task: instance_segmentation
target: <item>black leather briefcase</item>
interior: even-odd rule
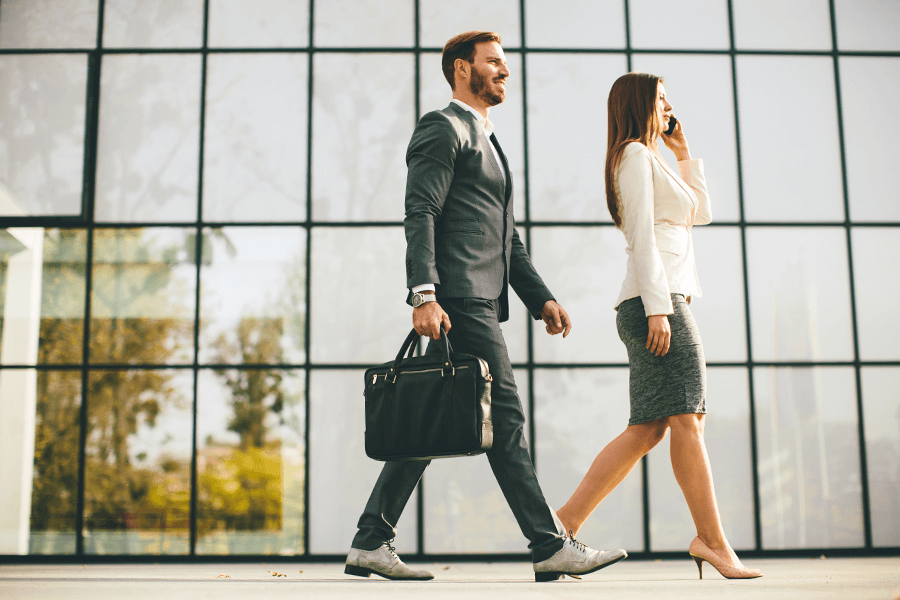
[[[418,336],[414,329],[408,335],[395,360],[365,371],[365,449],[368,456],[377,460],[419,460],[480,454],[491,448],[493,437],[491,414],[491,377],[486,361],[468,354],[454,352],[442,327],[443,353],[416,357],[412,356]],[[408,348],[407,358],[403,357]]]

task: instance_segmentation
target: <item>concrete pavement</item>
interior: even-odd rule
[[[699,581],[694,563],[689,560],[656,561],[627,560],[579,580],[571,579],[548,583],[534,583],[530,563],[433,563],[421,565],[435,572],[435,581],[416,583],[391,582],[378,578],[364,579],[344,575],[342,563],[310,563],[73,565],[0,565],[0,599],[85,600],[130,599],[174,600],[184,598],[221,600],[263,598],[267,600],[292,599],[355,599],[375,600],[489,598],[493,600],[521,600],[557,598],[587,599],[650,598],[696,600],[717,598],[798,600],[855,599],[900,600],[900,558],[820,559],[772,559],[747,561],[748,565],[762,569],[764,578],[742,581],[724,579],[708,565],[704,565],[704,579]]]

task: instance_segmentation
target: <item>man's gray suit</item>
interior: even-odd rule
[[[489,142],[475,116],[453,102],[447,108],[423,115],[414,132],[407,151],[408,170],[405,227],[407,242],[406,268],[408,288],[427,283],[435,283],[437,300],[449,316],[452,327],[448,336],[455,350],[485,358],[494,379],[492,388],[493,446],[487,454],[493,472],[522,531],[529,540],[534,563],[550,558],[562,548],[565,539],[558,530],[539,486],[524,437],[525,420],[499,323],[508,320],[508,289],[510,285],[535,319],[539,318],[543,305],[554,297],[537,274],[513,224],[512,182],[506,160],[494,136]],[[395,535],[394,528],[410,496],[430,461],[386,462],[360,519],[352,547],[372,551]],[[504,165],[498,165],[489,143],[493,142]],[[426,353],[440,352],[437,342],[431,341]]]

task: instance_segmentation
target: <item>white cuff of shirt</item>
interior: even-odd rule
[[[420,293],[424,291],[428,291],[435,292],[435,284],[427,283],[428,284],[423,284],[415,286],[410,290],[414,293]]]

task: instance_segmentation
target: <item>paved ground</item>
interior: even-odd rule
[[[696,567],[691,560],[647,561],[628,560],[582,579],[535,584],[529,563],[458,563],[422,565],[436,573],[433,582],[405,583],[345,576],[342,565],[317,563],[149,565],[0,565],[0,600],[41,599],[91,600],[130,599],[176,600],[181,598],[222,600],[264,598],[268,600],[321,598],[378,600],[488,598],[492,600],[520,600],[558,598],[586,599],[651,598],[698,600],[709,598],[815,600],[833,599],[848,600],[863,599],[900,600],[900,558],[810,560],[806,559],[755,560],[747,563],[764,571],[764,578],[744,581],[726,580],[704,564],[705,580],[698,580]]]

